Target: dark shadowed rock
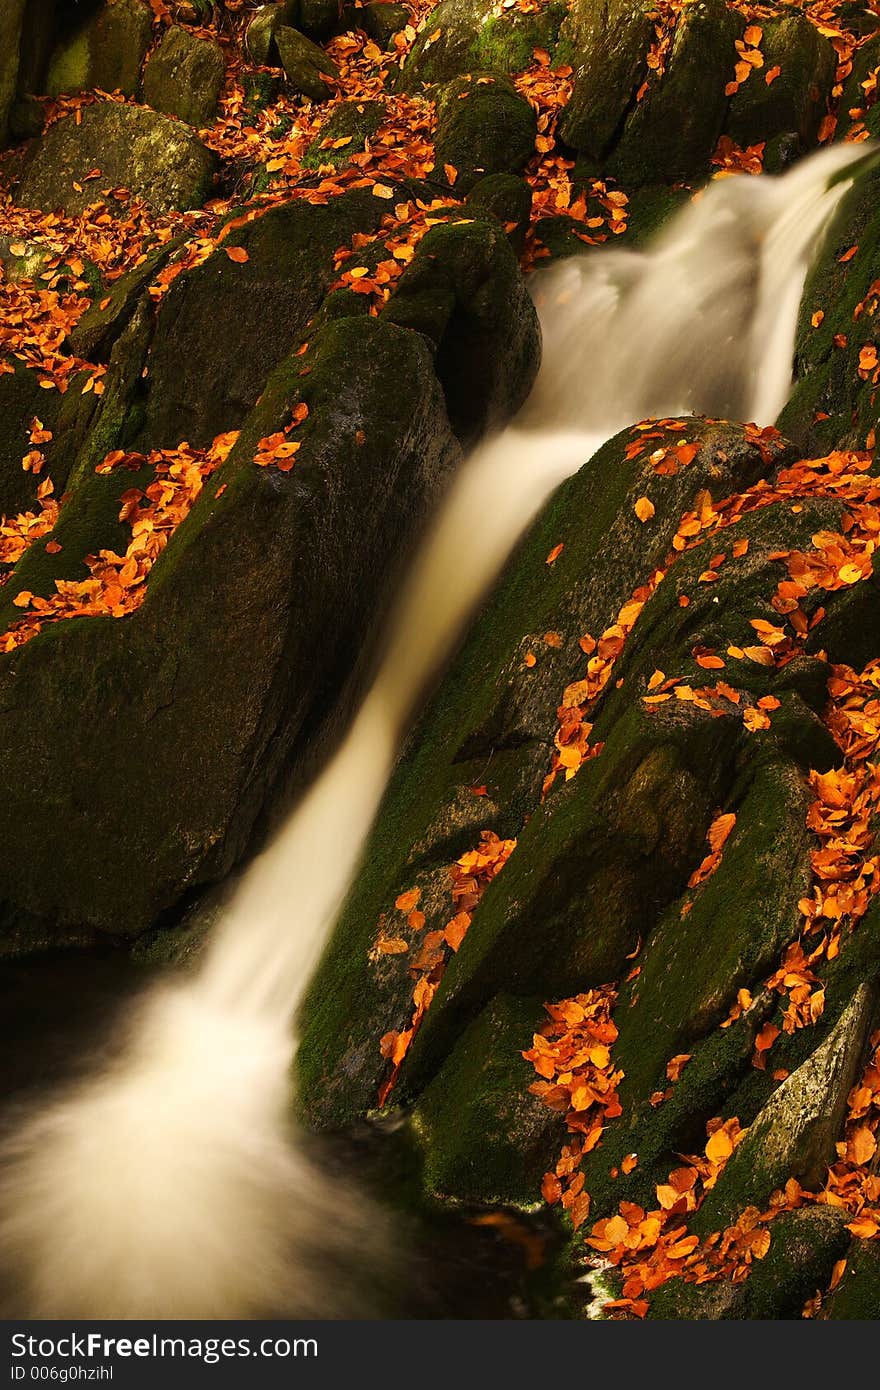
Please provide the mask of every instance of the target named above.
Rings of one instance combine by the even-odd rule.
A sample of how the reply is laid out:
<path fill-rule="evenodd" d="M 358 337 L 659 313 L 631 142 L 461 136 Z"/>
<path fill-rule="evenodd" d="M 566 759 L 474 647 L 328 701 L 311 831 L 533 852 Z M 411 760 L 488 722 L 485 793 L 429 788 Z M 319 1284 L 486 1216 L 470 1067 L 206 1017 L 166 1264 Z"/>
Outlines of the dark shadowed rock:
<path fill-rule="evenodd" d="M 146 0 L 109 0 L 63 39 L 53 53 L 46 82 L 46 92 L 51 95 L 97 89 L 109 92 L 118 90 L 131 97 L 136 93 L 139 84 L 142 64 L 152 37 L 152 15 Z"/>
<path fill-rule="evenodd" d="M 24 6 L 24 0 L 6 0 L 0 15 L 0 150 L 6 145 L 8 137 L 8 122 L 9 112 L 15 98 L 19 69 L 19 48 Z"/>
<path fill-rule="evenodd" d="M 40 141 L 18 187 L 17 200 L 22 206 L 77 215 L 94 203 L 102 201 L 102 191 L 122 186 L 158 211 L 201 207 L 210 191 L 216 158 L 187 127 L 149 108 L 106 102 L 84 108 L 79 125 L 73 114 L 54 124 Z M 94 169 L 101 169 L 101 178 L 84 181 Z"/>
<path fill-rule="evenodd" d="M 340 26 L 343 10 L 342 0 L 298 0 L 298 6 L 296 22 L 304 34 L 313 39 L 321 41 L 326 39 Z"/>
<path fill-rule="evenodd" d="M 212 40 L 201 38 L 178 26 L 171 26 L 147 61 L 143 79 L 143 99 L 154 109 L 175 116 L 197 128 L 207 127 L 213 121 L 224 77 L 226 63 L 222 48 Z"/>
<path fill-rule="evenodd" d="M 382 314 L 392 321 L 424 334 L 436 349 L 436 369 L 445 390 L 452 426 L 461 439 L 472 439 L 494 424 L 507 419 L 526 399 L 540 362 L 540 326 L 517 262 L 502 230 L 483 219 L 448 223 L 432 229 L 421 241 L 416 256 L 404 273 Z"/>
<path fill-rule="evenodd" d="M 92 393 L 81 395 L 85 374 L 72 380 L 66 393 L 40 388 L 40 373 L 13 359 L 8 362 L 13 371 L 0 370 L 0 516 L 11 516 L 23 511 L 37 510 L 36 488 L 47 475 L 53 479 L 56 497 L 63 493 L 77 451 L 97 401 Z M 39 446 L 47 464 L 38 476 L 22 469 L 22 458 L 33 448 L 28 441 L 31 423 L 36 419 L 53 432 L 53 439 Z"/>
<path fill-rule="evenodd" d="M 388 47 L 394 34 L 403 29 L 410 21 L 410 10 L 406 5 L 392 2 L 392 0 L 370 0 L 359 13 L 363 16 L 363 25 L 370 37 L 383 46 Z"/>
<path fill-rule="evenodd" d="M 256 817 L 267 801 L 302 777 L 339 726 L 365 673 L 375 636 L 406 553 L 457 455 L 427 348 L 417 336 L 367 317 L 327 324 L 308 353 L 310 375 L 303 377 L 304 358 L 294 355 L 276 369 L 236 446 L 160 559 L 142 609 L 124 619 L 98 618 L 61 622 L 0 662 L 0 764 L 15 770 L 15 796 L 6 798 L 3 831 L 9 851 L 0 870 L 0 893 L 8 935 L 34 919 L 49 918 L 57 932 L 137 935 L 189 889 L 225 874 L 246 848 Z M 287 421 L 291 405 L 302 398 L 310 406 L 295 469 L 287 474 L 253 464 L 257 442 Z"/>
<path fill-rule="evenodd" d="M 237 426 L 255 403 L 269 372 L 300 338 L 334 277 L 333 253 L 356 233 L 374 231 L 384 212 L 384 203 L 362 189 L 333 199 L 325 206 L 296 201 L 274 208 L 230 234 L 219 249 L 202 264 L 176 278 L 161 305 L 150 350 L 149 395 L 137 439 L 149 448 L 172 445 L 182 438 L 203 446 L 222 430 Z M 229 259 L 225 247 L 242 246 L 249 256 L 244 264 Z"/>
<path fill-rule="evenodd" d="M 282 0 L 282 3 L 271 3 L 262 5 L 249 21 L 246 31 L 245 44 L 247 54 L 254 63 L 265 65 L 279 61 L 275 40 L 275 33 L 280 26 L 295 24 L 298 7 L 298 0 Z"/>

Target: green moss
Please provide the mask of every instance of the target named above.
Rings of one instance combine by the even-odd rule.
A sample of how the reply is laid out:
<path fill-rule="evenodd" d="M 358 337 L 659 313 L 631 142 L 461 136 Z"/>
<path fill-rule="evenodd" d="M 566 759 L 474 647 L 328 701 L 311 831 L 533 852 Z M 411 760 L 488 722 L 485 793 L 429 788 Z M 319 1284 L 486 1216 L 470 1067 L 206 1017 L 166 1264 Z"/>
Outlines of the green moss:
<path fill-rule="evenodd" d="M 45 90 L 52 96 L 95 88 L 110 92 L 119 90 L 128 96 L 134 96 L 138 88 L 141 66 L 152 38 L 152 18 L 150 8 L 141 0 L 114 0 L 114 4 L 104 5 L 91 13 L 68 37 L 63 37 L 52 54 Z"/>
<path fill-rule="evenodd" d="M 847 1267 L 841 1282 L 824 1307 L 822 1316 L 831 1320 L 852 1320 L 875 1321 L 880 1315 L 880 1245 L 877 1241 L 853 1240 L 850 1246 L 847 1258 Z"/>
<path fill-rule="evenodd" d="M 177 117 L 197 128 L 209 127 L 214 120 L 226 70 L 226 59 L 223 51 L 215 41 L 194 35 L 180 26 L 172 25 L 166 31 L 148 59 L 143 76 L 142 89 L 144 100 L 156 109 Z"/>
<path fill-rule="evenodd" d="M 533 63 L 533 53 L 536 48 L 552 51 L 562 22 L 567 12 L 567 6 L 557 0 L 553 0 L 541 13 L 522 17 L 519 23 L 511 23 L 512 16 L 501 16 L 489 18 L 481 25 L 475 40 L 474 51 L 477 66 L 507 73 L 517 73 L 526 70 Z"/>
<path fill-rule="evenodd" d="M 752 1319 L 799 1318 L 807 1300 L 826 1288 L 835 1262 L 846 1252 L 850 1239 L 846 1226 L 849 1214 L 832 1207 L 818 1206 L 780 1214 L 769 1226 L 771 1239 L 770 1248 L 764 1259 L 753 1263 L 746 1288 L 748 1317 Z"/>
<path fill-rule="evenodd" d="M 849 1090 L 854 1082 L 875 1011 L 874 991 L 865 985 L 854 996 L 832 1029 L 802 1065 L 780 1084 L 750 1126 L 691 1223 L 692 1229 L 702 1234 L 725 1228 L 747 1206 L 762 1207 L 769 1195 L 793 1176 L 809 1187 L 822 1181 L 844 1118 Z"/>
<path fill-rule="evenodd" d="M 442 0 L 428 16 L 401 72 L 400 83 L 404 89 L 413 90 L 425 84 L 443 83 L 462 74 L 485 68 L 508 74 L 520 72 L 531 66 L 535 47 L 552 52 L 567 8 L 561 0 L 553 0 L 538 13 L 525 13 L 515 8 L 508 9 L 500 16 L 493 14 L 493 0 Z"/>
<path fill-rule="evenodd" d="M 473 73 L 453 81 L 443 88 L 438 103 L 438 124 L 435 142 L 437 172 L 452 167 L 456 172 L 453 185 L 456 192 L 467 193 L 482 174 L 520 173 L 533 154 L 537 129 L 537 118 L 530 104 L 518 94 L 512 83 L 497 73 Z"/>
<path fill-rule="evenodd" d="M 516 854 L 481 899 L 477 923 L 446 970 L 443 986 L 414 1043 L 402 1081 L 414 1089 L 433 1070 L 467 1020 L 494 988 L 539 990 L 553 999 L 620 977 L 630 955 L 664 906 L 681 892 L 702 845 L 730 753 L 731 732 L 722 721 L 692 719 L 684 723 L 660 722 L 634 707 L 622 714 L 606 732 L 603 756 L 588 763 L 570 786 L 536 810 L 519 836 Z"/>
<path fill-rule="evenodd" d="M 364 26 L 371 38 L 384 47 L 390 47 L 393 36 L 409 23 L 411 13 L 407 5 L 396 3 L 391 3 L 387 0 L 369 0 L 362 8 Z"/>
<path fill-rule="evenodd" d="M 576 68 L 576 77 L 571 98 L 562 116 L 560 131 L 564 140 L 582 155 L 601 163 L 615 144 L 633 107 L 637 90 L 647 75 L 646 57 L 655 31 L 646 5 L 618 5 L 608 13 L 605 22 L 589 25 L 585 34 L 563 39 L 559 61 L 568 62 Z"/>
<path fill-rule="evenodd" d="M 804 824 L 810 795 L 804 778 L 789 762 L 758 757 L 757 764 L 745 769 L 723 809 L 735 811 L 737 820 L 718 869 L 703 885 L 675 904 L 654 931 L 637 980 L 626 992 L 622 1001 L 621 1035 L 615 1054 L 626 1074 L 624 1089 L 630 1102 L 643 1103 L 654 1089 L 665 1089 L 664 1069 L 667 1061 L 724 1019 L 740 988 L 753 984 L 772 968 L 782 947 L 797 935 L 799 919 L 798 900 L 806 894 L 810 881 L 810 840 Z"/>
<path fill-rule="evenodd" d="M 320 47 L 293 28 L 282 26 L 275 31 L 275 41 L 287 78 L 288 87 L 292 92 L 301 94 L 318 103 L 330 96 L 331 88 L 325 78 L 338 76 L 338 67 Z"/>
<path fill-rule="evenodd" d="M 383 123 L 385 112 L 383 104 L 378 101 L 344 102 L 336 106 L 314 139 L 302 160 L 303 168 L 316 169 L 328 165 L 337 169 L 346 165 L 353 155 L 362 152 Z M 348 142 L 338 148 L 334 148 L 334 141 Z"/>
<path fill-rule="evenodd" d="M 525 236 L 529 226 L 532 198 L 531 190 L 526 181 L 511 174 L 489 174 L 477 180 L 467 197 L 467 208 L 475 214 L 494 217 L 505 229 L 516 252 L 522 251 L 525 244 Z"/>
<path fill-rule="evenodd" d="M 423 1182 L 426 1191 L 435 1197 L 534 1208 L 540 1201 L 540 1179 L 555 1160 L 559 1144 L 559 1118 L 528 1090 L 535 1073 L 520 1053 L 531 1045 L 533 1032 L 543 1013 L 540 996 L 519 998 L 499 994 L 462 1034 L 430 1086 L 423 1092 L 412 1114 L 412 1126 L 424 1152 Z"/>
<path fill-rule="evenodd" d="M 74 36 L 62 49 L 57 50 L 53 58 L 47 85 L 48 93 L 57 95 L 63 93 L 81 91 L 89 85 L 89 63 L 90 53 L 88 32 L 84 31 Z"/>
<path fill-rule="evenodd" d="M 731 1320 L 745 1318 L 746 1289 L 741 1285 L 737 1286 L 726 1280 L 719 1280 L 699 1285 L 686 1282 L 680 1278 L 672 1278 L 651 1294 L 648 1316 L 651 1320 L 693 1321 L 698 1320 Z"/>
<path fill-rule="evenodd" d="M 664 185 L 636 188 L 630 194 L 627 209 L 628 222 L 624 245 L 629 248 L 642 246 L 652 241 L 657 234 L 662 231 L 675 215 L 692 197 L 691 189 L 683 188 L 672 189 Z"/>
<path fill-rule="evenodd" d="M 747 80 L 732 97 L 725 127 L 726 132 L 742 147 L 785 134 L 794 135 L 799 150 L 805 150 L 815 143 L 820 122 L 825 112 L 837 65 L 837 57 L 829 39 L 821 35 L 804 14 L 790 13 L 767 19 L 762 24 L 761 49 L 765 64 L 758 77 L 774 68 L 779 69 L 778 77 L 769 85 L 763 80 Z"/>
<path fill-rule="evenodd" d="M 860 348 L 874 339 L 874 321 L 870 313 L 855 314 L 856 308 L 880 274 L 880 214 L 877 207 L 880 173 L 865 173 L 845 196 L 826 235 L 822 250 L 809 274 L 801 304 L 795 351 L 795 387 L 778 423 L 806 452 L 820 454 L 834 447 L 863 447 L 868 434 L 877 421 L 871 381 L 863 381 L 858 374 Z M 841 262 L 841 257 L 853 247 L 859 248 L 849 260 Z M 842 348 L 833 340 L 843 334 L 846 341 Z M 821 316 L 815 328 L 812 319 Z"/>
<path fill-rule="evenodd" d="M 241 79 L 244 97 L 245 109 L 250 116 L 256 116 L 277 100 L 281 87 L 279 79 L 275 74 L 261 72 L 244 72 Z"/>
<path fill-rule="evenodd" d="M 55 123 L 40 141 L 16 192 L 20 205 L 51 211 L 63 210 L 75 217 L 102 196 L 86 179 L 90 170 L 101 166 L 105 182 L 111 186 L 123 185 L 157 211 L 182 210 L 201 206 L 210 192 L 217 158 L 185 125 L 147 107 L 110 101 L 93 104 Z M 121 206 L 111 198 L 105 205 L 112 215 L 121 212 Z"/>

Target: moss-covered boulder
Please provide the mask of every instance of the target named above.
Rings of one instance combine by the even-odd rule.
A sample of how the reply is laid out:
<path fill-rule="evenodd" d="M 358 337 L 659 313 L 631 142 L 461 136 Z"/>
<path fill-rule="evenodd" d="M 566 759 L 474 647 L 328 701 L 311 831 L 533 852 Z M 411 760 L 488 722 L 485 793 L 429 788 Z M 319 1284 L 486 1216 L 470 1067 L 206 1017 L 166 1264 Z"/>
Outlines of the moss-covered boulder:
<path fill-rule="evenodd" d="M 846 1252 L 850 1239 L 846 1226 L 849 1214 L 834 1207 L 817 1206 L 779 1214 L 769 1227 L 771 1239 L 769 1251 L 763 1259 L 754 1263 L 746 1286 L 747 1316 L 752 1319 L 792 1319 L 800 1317 L 806 1302 L 826 1288 L 834 1265 Z"/>
<path fill-rule="evenodd" d="M 266 801 L 299 783 L 339 727 L 363 679 L 376 635 L 406 552 L 458 455 L 428 351 L 420 337 L 365 316 L 327 323 L 304 357 L 294 354 L 276 369 L 231 454 L 165 550 L 150 577 L 145 603 L 130 617 L 67 620 L 45 630 L 0 663 L 0 762 L 15 790 L 5 801 L 0 890 L 6 941 L 26 940 L 36 920 L 61 940 L 67 934 L 137 935 L 196 886 L 223 876 L 243 853 Z M 296 401 L 309 405 L 295 468 L 288 473 L 253 463 L 259 440 L 283 426 Z"/>
<path fill-rule="evenodd" d="M 409 955 L 371 955 L 381 919 L 396 925 L 395 901 L 400 893 L 419 887 L 426 932 L 442 930 L 455 911 L 450 894 L 449 865 L 479 844 L 482 831 L 521 839 L 515 853 L 483 899 L 431 1009 L 399 1084 L 403 1095 L 416 1093 L 498 989 L 526 993 L 561 980 L 567 953 L 547 941 L 566 929 L 561 865 L 567 853 L 565 886 L 573 901 L 568 941 L 595 951 L 604 942 L 584 888 L 589 876 L 577 868 L 587 852 L 582 828 L 604 808 L 622 813 L 627 795 L 639 810 L 615 851 L 614 864 L 630 853 L 641 888 L 630 898 L 603 873 L 599 851 L 590 862 L 597 877 L 594 896 L 606 930 L 604 968 L 631 948 L 639 909 L 684 885 L 674 859 L 691 835 L 684 801 L 692 796 L 695 820 L 707 812 L 712 787 L 694 787 L 694 773 L 676 765 L 682 731 L 619 734 L 619 787 L 598 765 L 584 767 L 565 792 L 539 808 L 563 690 L 583 674 L 582 634 L 601 634 L 667 551 L 681 512 L 700 488 L 720 497 L 760 476 L 770 465 L 736 427 L 691 421 L 686 435 L 702 446 L 688 468 L 661 479 L 648 463 L 627 456 L 628 432 L 614 440 L 560 489 L 510 562 L 495 591 L 414 731 L 388 790 L 360 875 L 302 1009 L 303 1031 L 298 1060 L 302 1103 L 313 1124 L 336 1126 L 373 1107 L 388 1067 L 378 1047 L 382 1033 L 407 1027 L 413 1010 Z M 553 851 L 541 848 L 535 820 L 552 830 L 559 855 L 560 890 L 554 888 Z M 632 508 L 641 495 L 649 496 L 656 509 L 652 527 L 643 527 Z M 677 807 L 677 843 L 664 844 L 663 812 Z M 717 759 L 715 735 L 707 731 L 694 743 Z M 504 925 L 523 924 L 515 955 Z M 653 847 L 659 859 L 655 884 L 648 864 Z M 614 839 L 597 824 L 597 845 Z M 482 962 L 491 956 L 498 966 L 498 980 Z M 515 875 L 516 891 L 504 886 L 506 875 Z M 629 914 L 620 922 L 614 912 L 623 904 Z"/>
<path fill-rule="evenodd" d="M 879 173 L 865 173 L 843 198 L 809 274 L 801 303 L 796 340 L 794 389 L 778 423 L 808 455 L 820 455 L 836 447 L 863 448 L 878 418 L 872 352 L 878 345 L 874 308 L 879 300 L 873 288 L 880 277 L 880 213 L 878 209 Z"/>
<path fill-rule="evenodd" d="M 53 125 L 39 142 L 17 190 L 17 200 L 22 206 L 77 215 L 94 203 L 105 201 L 112 212 L 115 204 L 107 192 L 121 186 L 159 212 L 200 207 L 209 195 L 216 164 L 215 157 L 187 127 L 167 116 L 144 107 L 108 102 L 90 106 L 81 111 L 79 123 L 73 114 Z"/>
<path fill-rule="evenodd" d="M 861 44 L 852 56 L 852 69 L 844 85 L 838 108 L 839 115 L 835 135 L 836 140 L 844 139 L 852 130 L 864 127 L 874 138 L 880 130 L 880 107 L 877 103 L 876 85 L 874 75 L 880 63 L 880 36 L 874 36 Z"/>
<path fill-rule="evenodd" d="M 335 106 L 330 116 L 318 132 L 302 160 L 303 168 L 316 169 L 326 166 L 338 168 L 346 164 L 354 154 L 361 153 L 381 126 L 385 117 L 385 108 L 381 101 L 358 101 L 342 102 Z"/>
<path fill-rule="evenodd" d="M 97 89 L 108 92 L 119 91 L 132 97 L 138 89 L 143 61 L 152 38 L 152 14 L 146 0 L 106 0 L 96 11 L 94 7 L 84 22 L 63 37 L 53 53 L 46 81 L 46 92 L 51 95 Z"/>
<path fill-rule="evenodd" d="M 18 74 L 18 92 L 23 95 L 39 94 L 45 92 L 45 81 L 50 59 L 57 40 L 59 28 L 59 17 L 57 0 L 27 0 L 25 7 L 21 32 Z M 14 4 L 6 8 L 13 10 Z"/>
<path fill-rule="evenodd" d="M 562 116 L 560 132 L 568 145 L 595 162 L 601 162 L 611 151 L 635 102 L 637 92 L 648 76 L 647 54 L 655 30 L 647 8 L 630 0 L 615 0 L 607 6 L 596 5 L 593 0 L 573 0 L 568 18 L 562 30 L 562 45 L 574 68 L 574 84 L 571 98 Z"/>
<path fill-rule="evenodd" d="M 532 191 L 525 179 L 518 179 L 515 174 L 488 174 L 476 182 L 467 197 L 466 206 L 476 217 L 491 217 L 501 224 L 516 254 L 521 255 L 524 249 L 532 215 Z"/>
<path fill-rule="evenodd" d="M 806 894 L 810 880 L 810 841 L 804 822 L 810 795 L 804 772 L 782 754 L 747 746 L 743 751 L 743 763 L 724 807 L 737 818 L 718 868 L 705 883 L 676 902 L 655 928 L 637 980 L 624 989 L 616 1054 L 625 1073 L 622 1090 L 634 1132 L 641 1129 L 650 1095 L 666 1086 L 665 1067 L 670 1057 L 689 1051 L 692 1043 L 718 1025 L 727 1015 L 740 989 L 751 985 L 771 969 L 784 946 L 797 935 L 799 920 L 798 901 Z M 634 1134 L 621 1135 L 619 1146 L 614 1135 L 608 1138 L 624 1154 L 633 1147 Z M 748 920 L 743 922 L 739 906 L 745 898 L 751 904 Z"/>
<path fill-rule="evenodd" d="M 491 70 L 504 73 L 518 73 L 530 66 L 535 48 L 553 50 L 567 9 L 562 0 L 554 0 L 529 13 L 515 6 L 499 10 L 495 0 L 442 0 L 428 16 L 402 70 L 401 85 L 408 90 L 418 89 L 421 85 L 443 83 L 459 75 L 480 70 Z"/>
<path fill-rule="evenodd" d="M 149 58 L 144 71 L 142 90 L 144 101 L 158 111 L 177 117 L 197 128 L 208 127 L 214 119 L 225 73 L 226 62 L 223 51 L 213 40 L 199 37 L 179 26 L 170 26 Z"/>
<path fill-rule="evenodd" d="M 515 257 L 501 228 L 483 219 L 453 221 L 432 229 L 424 238 L 383 311 L 384 318 L 424 334 L 435 348 L 437 373 L 443 385 L 452 426 L 462 440 L 471 440 L 493 425 L 507 420 L 526 399 L 540 363 L 540 329 L 537 316 Z"/>
<path fill-rule="evenodd" d="M 16 94 L 19 68 L 19 49 L 24 7 L 24 0 L 8 0 L 0 16 L 0 150 L 6 145 L 8 138 L 8 122 L 9 112 Z"/>
<path fill-rule="evenodd" d="M 852 1241 L 847 1255 L 845 1272 L 838 1287 L 824 1305 L 822 1317 L 835 1320 L 839 1319 L 873 1321 L 880 1317 L 880 1241 L 856 1239 Z"/>
<path fill-rule="evenodd" d="M 521 172 L 534 152 L 537 122 L 534 110 L 517 92 L 512 82 L 498 74 L 474 73 L 455 80 L 444 87 L 438 101 L 438 122 L 435 143 L 437 173 L 443 172 L 458 192 L 467 193 L 481 176 L 485 175 Z"/>
<path fill-rule="evenodd" d="M 325 100 L 333 91 L 333 79 L 339 74 L 336 65 L 322 49 L 297 30 L 283 24 L 275 30 L 274 38 L 290 91 L 318 102 Z"/>
<path fill-rule="evenodd" d="M 384 213 L 384 203 L 363 189 L 334 198 L 325 206 L 296 201 L 269 208 L 263 214 L 234 228 L 206 262 L 176 277 L 161 304 L 149 348 L 150 359 L 142 421 L 132 423 L 132 441 L 140 447 L 172 446 L 182 438 L 202 447 L 221 431 L 238 426 L 257 398 L 270 371 L 304 335 L 334 277 L 334 251 L 349 243 L 355 232 L 373 232 Z M 226 252 L 240 246 L 248 259 L 232 259 Z"/>
<path fill-rule="evenodd" d="M 521 1052 L 531 1045 L 535 1020 L 541 1013 L 541 996 L 518 997 L 498 994 L 465 1031 L 430 1085 L 422 1093 L 412 1115 L 413 1130 L 424 1153 L 423 1187 L 430 1196 L 483 1203 L 535 1205 L 543 1173 L 553 1164 L 558 1146 L 558 1123 L 555 1116 L 528 1089 L 534 1074 Z"/>
<path fill-rule="evenodd" d="M 825 114 L 837 66 L 837 56 L 831 43 L 802 13 L 791 13 L 763 21 L 760 49 L 764 67 L 756 69 L 732 96 L 724 130 L 738 144 L 744 147 L 784 134 L 793 134 L 801 151 L 809 149 L 815 142 L 821 120 Z M 775 72 L 776 76 L 768 84 L 767 77 Z"/>
<path fill-rule="evenodd" d="M 298 0 L 281 0 L 281 3 L 269 3 L 260 6 L 249 20 L 245 33 L 245 47 L 247 55 L 254 63 L 265 65 L 280 62 L 275 42 L 275 34 L 279 27 L 295 24 L 298 11 Z"/>
<path fill-rule="evenodd" d="M 736 57 L 735 42 L 744 32 L 745 20 L 721 0 L 695 0 L 680 11 L 664 74 L 652 78 L 642 98 L 636 102 L 626 120 L 621 136 L 603 162 L 604 172 L 631 184 L 677 183 L 705 175 L 724 125 L 727 109 L 726 84 L 732 77 Z"/>
<path fill-rule="evenodd" d="M 705 1232 L 724 1228 L 744 1207 L 761 1204 L 792 1175 L 808 1186 L 821 1182 L 833 1154 L 845 1113 L 849 1091 L 854 1082 L 876 1012 L 876 994 L 869 986 L 860 988 L 825 1041 L 775 1091 L 736 1150 L 695 1218 L 695 1227 Z"/>
<path fill-rule="evenodd" d="M 800 1317 L 806 1302 L 826 1286 L 835 1262 L 846 1250 L 849 1240 L 846 1228 L 846 1214 L 834 1208 L 819 1206 L 781 1213 L 769 1225 L 770 1247 L 763 1259 L 754 1261 L 744 1282 L 734 1283 L 724 1278 L 703 1284 L 689 1283 L 680 1278 L 670 1280 L 652 1295 L 649 1316 L 653 1319 L 695 1320 L 768 1319 L 795 1319 Z"/>

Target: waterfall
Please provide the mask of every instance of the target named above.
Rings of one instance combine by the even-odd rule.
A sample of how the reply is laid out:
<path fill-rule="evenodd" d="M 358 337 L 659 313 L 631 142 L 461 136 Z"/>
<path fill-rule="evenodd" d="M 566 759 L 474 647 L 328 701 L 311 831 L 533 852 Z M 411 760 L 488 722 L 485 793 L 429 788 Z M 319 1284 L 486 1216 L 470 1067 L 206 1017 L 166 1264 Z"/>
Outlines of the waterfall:
<path fill-rule="evenodd" d="M 811 253 L 849 181 L 836 175 L 865 154 L 862 146 L 842 146 L 817 154 L 780 178 L 733 178 L 715 182 L 682 210 L 650 247 L 636 253 L 609 247 L 561 263 L 534 276 L 534 294 L 544 334 L 544 359 L 533 394 L 508 430 L 480 445 L 462 467 L 421 550 L 392 620 L 379 675 L 339 749 L 267 850 L 251 864 L 194 974 L 143 999 L 118 1060 L 24 1119 L 5 1145 L 0 1200 L 0 1234 L 17 1313 L 33 1317 L 145 1317 L 350 1316 L 369 1309 L 343 1275 L 365 1257 L 377 1267 L 391 1247 L 379 1215 L 320 1171 L 290 1126 L 291 1018 L 351 881 L 412 710 L 513 545 L 552 490 L 617 430 L 646 417 L 696 413 L 772 424 L 789 393 L 797 310 Z"/>

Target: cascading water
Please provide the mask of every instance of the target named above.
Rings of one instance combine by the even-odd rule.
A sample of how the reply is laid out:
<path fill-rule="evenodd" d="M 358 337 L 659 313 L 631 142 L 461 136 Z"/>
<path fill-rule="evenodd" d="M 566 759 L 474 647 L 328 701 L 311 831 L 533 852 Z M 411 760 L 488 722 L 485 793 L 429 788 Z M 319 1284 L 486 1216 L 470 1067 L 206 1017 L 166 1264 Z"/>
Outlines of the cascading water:
<path fill-rule="evenodd" d="M 365 1304 L 341 1275 L 352 1266 L 380 1263 L 387 1246 L 382 1220 L 316 1169 L 288 1124 L 291 1021 L 304 985 L 351 881 L 413 706 L 514 543 L 550 492 L 616 431 L 641 418 L 696 413 L 772 424 L 788 394 L 797 309 L 811 252 L 848 183 L 837 176 L 865 150 L 847 145 L 816 155 L 780 179 L 740 177 L 718 182 L 680 213 L 650 249 L 636 253 L 611 248 L 570 260 L 535 277 L 534 289 L 544 336 L 543 365 L 531 397 L 510 428 L 476 449 L 461 471 L 419 556 L 397 610 L 380 672 L 343 744 L 267 851 L 251 865 L 195 974 L 144 999 L 119 1060 L 22 1122 L 5 1147 L 0 1228 L 16 1312 L 32 1317 L 210 1317 L 355 1315 Z"/>

